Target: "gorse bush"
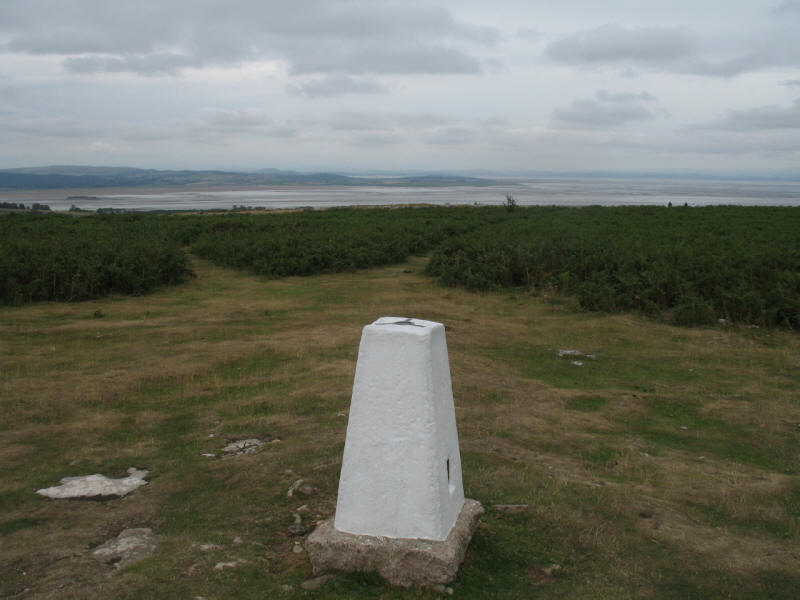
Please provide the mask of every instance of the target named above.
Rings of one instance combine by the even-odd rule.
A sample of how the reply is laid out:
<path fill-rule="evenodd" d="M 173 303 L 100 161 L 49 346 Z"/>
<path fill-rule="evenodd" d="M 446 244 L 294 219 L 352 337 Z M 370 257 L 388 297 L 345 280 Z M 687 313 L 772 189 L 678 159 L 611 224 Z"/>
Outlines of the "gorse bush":
<path fill-rule="evenodd" d="M 74 217 L 62 215 L 9 215 L 0 220 L 0 303 L 15 305 L 42 300 L 76 301 L 94 298 L 112 293 L 136 295 L 149 293 L 161 286 L 181 281 L 190 273 L 187 256 L 178 243 L 165 235 L 164 229 L 152 227 L 154 219 L 133 216 L 101 217 Z"/>
<path fill-rule="evenodd" d="M 491 214 L 483 208 L 433 208 L 375 209 L 335 209 L 326 211 L 264 215 L 229 215 L 215 218 L 190 247 L 195 254 L 223 265 L 250 270 L 261 275 L 272 277 L 346 271 L 399 262 L 411 255 L 423 254 L 443 240 L 483 225 L 484 220 L 475 217 L 478 213 Z"/>
<path fill-rule="evenodd" d="M 632 310 L 670 315 L 676 324 L 709 324 L 719 318 L 754 324 L 800 328 L 800 208 L 720 207 L 669 209 L 650 207 L 603 207 L 569 208 L 543 207 L 517 210 L 514 218 L 444 242 L 436 249 L 427 270 L 445 283 L 480 290 L 505 287 L 547 288 L 576 295 L 582 307 L 593 310 L 616 311 Z"/>
<path fill-rule="evenodd" d="M 606 311 L 639 311 L 683 325 L 708 324 L 720 318 L 752 324 L 800 329 L 800 208 L 730 207 L 686 208 L 633 207 L 522 207 L 515 204 L 513 212 L 504 207 L 426 207 L 394 209 L 339 209 L 285 213 L 193 215 L 107 215 L 75 217 L 64 215 L 6 215 L 0 218 L 0 303 L 17 304 L 40 300 L 83 300 L 111 293 L 142 294 L 183 279 L 189 272 L 186 249 L 217 264 L 247 270 L 270 278 L 352 270 L 399 262 L 410 256 L 434 252 L 426 270 L 445 284 L 480 290 L 516 287 L 553 290 L 575 296 L 583 308 Z"/>
<path fill-rule="evenodd" d="M 199 256 L 225 266 L 246 269 L 269 278 L 351 270 L 402 261 L 410 255 L 428 252 L 439 241 L 475 228 L 494 219 L 492 209 L 438 207 L 388 210 L 339 209 L 281 214 L 153 215 L 95 215 L 75 217 L 68 215 L 6 215 L 0 218 L 0 303 L 13 305 L 45 300 L 80 301 L 113 293 L 145 294 L 163 285 L 181 281 L 190 273 L 184 245 Z"/>

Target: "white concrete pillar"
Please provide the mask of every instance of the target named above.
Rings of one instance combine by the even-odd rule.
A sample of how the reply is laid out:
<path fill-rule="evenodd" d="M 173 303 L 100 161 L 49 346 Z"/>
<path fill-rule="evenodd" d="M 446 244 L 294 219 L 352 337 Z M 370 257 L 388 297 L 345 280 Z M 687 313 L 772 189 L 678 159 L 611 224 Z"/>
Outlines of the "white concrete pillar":
<path fill-rule="evenodd" d="M 334 525 L 335 529 L 348 533 L 395 538 L 446 539 L 464 504 L 461 466 L 444 326 L 440 323 L 399 317 L 383 317 L 363 329 L 359 350 L 350 409 Z"/>

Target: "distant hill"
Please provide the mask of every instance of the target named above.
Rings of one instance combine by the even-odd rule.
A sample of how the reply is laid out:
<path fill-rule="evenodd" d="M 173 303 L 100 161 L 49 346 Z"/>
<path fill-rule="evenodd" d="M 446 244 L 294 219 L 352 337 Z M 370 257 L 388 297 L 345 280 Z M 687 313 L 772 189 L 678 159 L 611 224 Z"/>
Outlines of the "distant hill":
<path fill-rule="evenodd" d="M 209 170 L 158 170 L 121 167 L 66 166 L 48 166 L 0 170 L 0 189 L 15 189 L 100 188 L 150 186 L 154 187 L 175 186 L 241 186 L 264 185 L 342 185 L 401 186 L 448 186 L 455 185 L 478 186 L 491 184 L 488 180 L 469 177 L 441 175 L 375 178 L 363 178 L 330 173 L 303 173 L 273 169 L 264 169 L 253 172 L 240 172 Z"/>

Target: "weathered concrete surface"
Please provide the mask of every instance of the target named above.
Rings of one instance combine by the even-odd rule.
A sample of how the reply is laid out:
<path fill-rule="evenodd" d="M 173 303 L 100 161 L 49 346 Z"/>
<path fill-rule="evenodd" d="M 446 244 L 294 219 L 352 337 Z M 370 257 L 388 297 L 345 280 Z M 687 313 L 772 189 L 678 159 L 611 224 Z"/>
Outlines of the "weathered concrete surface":
<path fill-rule="evenodd" d="M 466 499 L 455 523 L 445 541 L 435 541 L 420 539 L 404 539 L 359 535 L 343 532 L 334 528 L 332 518 L 324 522 L 307 538 L 306 546 L 315 576 L 330 570 L 376 572 L 392 584 L 407 587 L 414 585 L 430 586 L 447 583 L 454 579 L 484 510 L 479 501 Z"/>
<path fill-rule="evenodd" d="M 92 553 L 93 557 L 107 563 L 113 563 L 117 570 L 149 556 L 156 550 L 157 541 L 150 528 L 130 528 L 122 531 L 117 537 L 112 539 L 95 549 Z"/>
<path fill-rule="evenodd" d="M 128 477 L 117 479 L 110 478 L 100 474 L 74 477 L 66 477 L 61 479 L 61 485 L 37 490 L 37 494 L 53 499 L 106 499 L 122 497 L 141 486 L 148 484 L 144 479 L 149 471 L 128 468 Z"/>
<path fill-rule="evenodd" d="M 358 355 L 339 485 L 335 524 L 337 530 L 353 534 L 404 539 L 445 540 L 460 513 L 464 500 L 458 439 L 444 326 L 437 322 L 399 317 L 382 317 L 363 329 Z"/>

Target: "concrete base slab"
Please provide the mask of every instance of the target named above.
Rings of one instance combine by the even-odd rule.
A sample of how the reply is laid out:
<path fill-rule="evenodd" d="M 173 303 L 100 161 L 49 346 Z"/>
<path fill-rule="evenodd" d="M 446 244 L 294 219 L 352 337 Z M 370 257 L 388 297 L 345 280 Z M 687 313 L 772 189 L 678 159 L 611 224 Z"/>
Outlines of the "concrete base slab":
<path fill-rule="evenodd" d="M 414 585 L 428 586 L 447 583 L 454 579 L 484 510 L 480 502 L 466 498 L 455 524 L 444 541 L 434 541 L 419 539 L 402 539 L 351 534 L 335 530 L 332 518 L 322 523 L 307 539 L 306 546 L 315 576 L 330 570 L 376 572 L 392 584 L 407 587 Z"/>

